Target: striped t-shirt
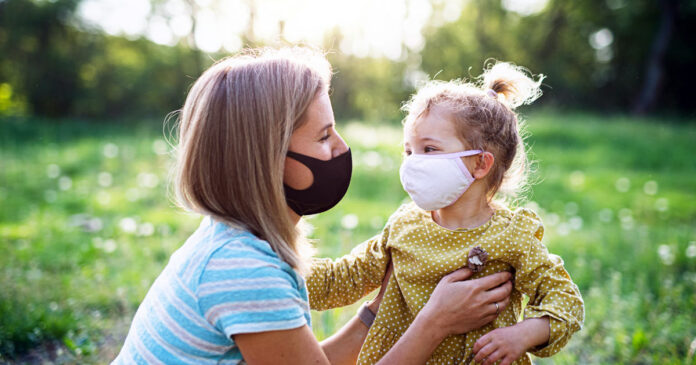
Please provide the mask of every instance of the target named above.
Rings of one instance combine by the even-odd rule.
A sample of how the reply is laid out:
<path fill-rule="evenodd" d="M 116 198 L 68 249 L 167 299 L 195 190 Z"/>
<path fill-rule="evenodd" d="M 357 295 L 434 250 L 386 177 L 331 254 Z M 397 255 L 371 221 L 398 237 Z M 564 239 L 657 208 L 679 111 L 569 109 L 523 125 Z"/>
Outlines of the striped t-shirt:
<path fill-rule="evenodd" d="M 112 364 L 243 364 L 242 356 L 232 337 L 236 334 L 261 332 L 297 328 L 311 323 L 305 281 L 272 250 L 268 243 L 245 231 L 235 229 L 207 217 L 184 245 L 173 254 L 164 270 L 155 281 L 135 314 L 130 330 L 120 353 Z"/>

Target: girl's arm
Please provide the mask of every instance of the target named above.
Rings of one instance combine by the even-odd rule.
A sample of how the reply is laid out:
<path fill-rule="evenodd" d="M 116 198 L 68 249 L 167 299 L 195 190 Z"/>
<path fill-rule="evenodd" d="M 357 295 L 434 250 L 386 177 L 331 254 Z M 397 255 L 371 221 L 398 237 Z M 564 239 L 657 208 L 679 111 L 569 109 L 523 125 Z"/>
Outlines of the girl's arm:
<path fill-rule="evenodd" d="M 494 303 L 498 302 L 502 310 L 508 303 L 512 284 L 506 283 L 510 278 L 509 273 L 499 273 L 475 280 L 464 280 L 472 275 L 468 269 L 461 269 L 443 278 L 436 288 L 427 304 L 419 313 L 414 322 L 397 343 L 378 364 L 395 364 L 404 365 L 424 363 L 443 339 L 450 334 L 463 333 L 487 324 L 496 317 Z M 246 362 L 250 364 L 354 364 L 369 329 L 355 316 L 335 335 L 321 344 L 317 342 L 308 326 L 288 330 L 234 335 L 234 341 L 239 347 Z"/>
<path fill-rule="evenodd" d="M 516 358 L 528 351 L 539 357 L 548 357 L 558 352 L 569 340 L 573 333 L 580 329 L 584 319 L 584 305 L 580 292 L 565 269 L 561 258 L 548 252 L 547 248 L 542 244 L 543 228 L 541 221 L 535 213 L 526 209 L 522 209 L 516 213 L 515 219 L 519 220 L 516 227 L 525 227 L 525 232 L 520 236 L 519 243 L 524 245 L 524 253 L 513 258 L 512 263 L 515 268 L 515 287 L 530 298 L 524 311 L 525 320 L 513 326 L 494 330 L 481 337 L 474 346 L 477 362 L 488 357 L 487 363 L 493 363 L 497 359 L 512 357 Z M 500 364 L 508 364 L 507 359 Z"/>
<path fill-rule="evenodd" d="M 314 260 L 309 274 L 306 279 L 309 298 L 310 308 L 316 310 L 324 310 L 351 305 L 378 287 L 381 283 L 390 260 L 390 256 L 386 246 L 389 230 L 388 225 L 382 233 L 370 239 L 354 248 L 351 253 L 335 260 L 324 258 Z"/>

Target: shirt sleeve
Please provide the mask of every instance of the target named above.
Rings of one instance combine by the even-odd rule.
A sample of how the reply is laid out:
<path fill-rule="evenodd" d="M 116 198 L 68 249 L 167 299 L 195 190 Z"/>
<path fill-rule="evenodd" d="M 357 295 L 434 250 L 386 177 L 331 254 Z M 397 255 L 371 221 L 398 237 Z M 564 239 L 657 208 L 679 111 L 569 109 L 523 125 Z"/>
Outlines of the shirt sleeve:
<path fill-rule="evenodd" d="M 300 293 L 297 282 L 281 266 L 280 260 L 265 253 L 246 248 L 240 249 L 225 247 L 214 254 L 203 271 L 196 294 L 201 312 L 209 323 L 229 337 L 236 334 L 261 332 L 297 328 L 307 324 L 305 314 L 308 305 Z"/>
<path fill-rule="evenodd" d="M 558 352 L 569 340 L 573 334 L 581 328 L 584 320 L 584 304 L 579 290 L 563 266 L 563 261 L 559 256 L 550 254 L 541 241 L 543 234 L 543 226 L 540 219 L 534 212 L 525 209 L 518 212 L 517 227 L 523 251 L 516 264 L 515 283 L 516 288 L 530 298 L 524 312 L 524 318 L 539 318 L 548 316 L 550 325 L 550 335 L 548 343 L 531 351 L 535 356 L 548 357 Z"/>
<path fill-rule="evenodd" d="M 390 258 L 387 248 L 387 243 L 389 229 L 387 225 L 382 233 L 373 237 L 354 248 L 351 253 L 335 260 L 324 258 L 314 260 L 306 281 L 308 290 L 310 307 L 315 310 L 325 310 L 349 305 L 354 303 L 381 285 Z"/>

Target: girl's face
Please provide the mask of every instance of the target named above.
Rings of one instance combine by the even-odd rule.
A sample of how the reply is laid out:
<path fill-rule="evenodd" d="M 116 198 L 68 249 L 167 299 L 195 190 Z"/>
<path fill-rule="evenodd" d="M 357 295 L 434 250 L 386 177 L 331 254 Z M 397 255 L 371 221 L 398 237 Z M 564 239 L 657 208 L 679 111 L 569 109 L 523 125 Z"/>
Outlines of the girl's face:
<path fill-rule="evenodd" d="M 348 150 L 348 146 L 335 129 L 335 121 L 328 93 L 322 91 L 309 106 L 304 117 L 305 121 L 303 125 L 294 131 L 290 139 L 289 150 L 294 152 L 326 161 L 342 154 Z M 291 158 L 285 158 L 284 183 L 297 190 L 302 190 L 310 187 L 313 181 L 312 173 L 306 166 Z"/>
<path fill-rule="evenodd" d="M 447 110 L 439 106 L 433 106 L 426 114 L 409 123 L 404 126 L 404 152 L 406 155 L 417 154 L 439 154 L 459 152 L 467 149 L 464 143 L 458 138 L 458 134 Z"/>

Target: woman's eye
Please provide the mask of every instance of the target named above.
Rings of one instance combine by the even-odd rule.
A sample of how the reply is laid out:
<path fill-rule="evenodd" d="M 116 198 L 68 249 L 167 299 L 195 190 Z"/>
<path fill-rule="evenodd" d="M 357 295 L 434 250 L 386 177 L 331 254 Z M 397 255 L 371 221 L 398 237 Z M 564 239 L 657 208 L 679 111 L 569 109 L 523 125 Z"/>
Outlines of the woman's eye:
<path fill-rule="evenodd" d="M 327 134 L 322 137 L 320 139 L 321 142 L 328 140 L 330 138 L 330 134 Z"/>

